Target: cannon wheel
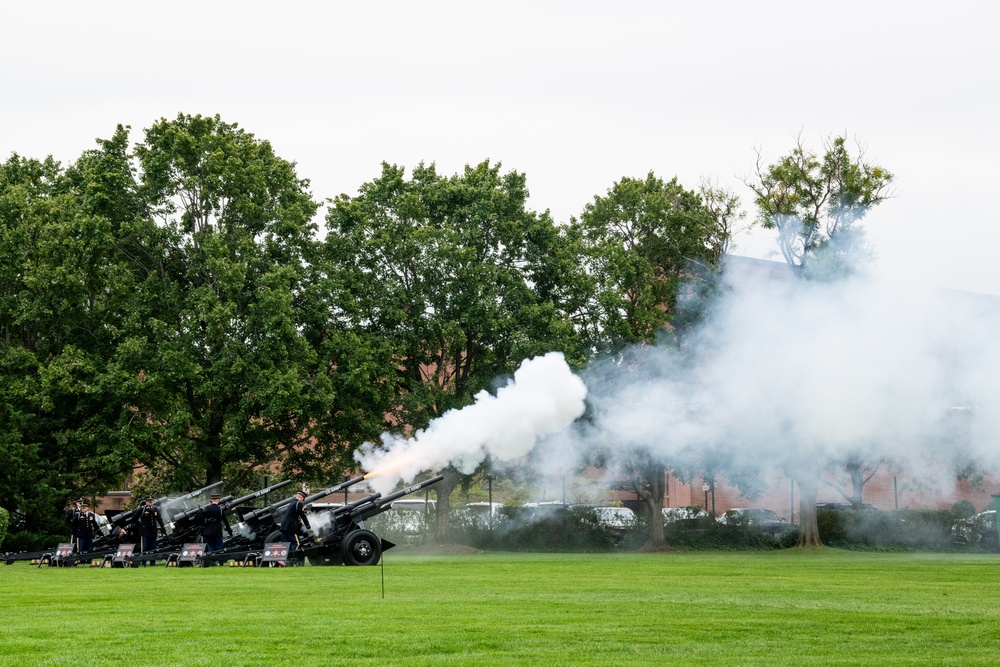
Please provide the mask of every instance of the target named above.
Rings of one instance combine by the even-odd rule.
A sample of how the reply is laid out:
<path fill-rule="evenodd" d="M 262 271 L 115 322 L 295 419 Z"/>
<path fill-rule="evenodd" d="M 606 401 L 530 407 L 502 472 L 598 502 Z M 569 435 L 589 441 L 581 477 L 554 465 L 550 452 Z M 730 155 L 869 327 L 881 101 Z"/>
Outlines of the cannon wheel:
<path fill-rule="evenodd" d="M 379 538 L 371 531 L 360 529 L 350 533 L 345 537 L 342 548 L 344 564 L 351 565 L 368 566 L 375 565 L 379 562 L 382 550 Z"/>

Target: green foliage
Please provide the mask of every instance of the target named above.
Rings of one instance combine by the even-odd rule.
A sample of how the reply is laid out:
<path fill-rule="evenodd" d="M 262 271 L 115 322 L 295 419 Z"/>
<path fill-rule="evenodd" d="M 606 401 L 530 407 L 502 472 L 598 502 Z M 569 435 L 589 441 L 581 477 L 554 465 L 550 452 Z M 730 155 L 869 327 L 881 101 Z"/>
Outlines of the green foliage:
<path fill-rule="evenodd" d="M 696 550 L 766 550 L 783 549 L 793 547 L 797 538 L 797 532 L 793 530 L 778 534 L 763 531 L 758 527 L 742 523 L 719 524 L 711 516 L 670 522 L 665 526 L 665 536 L 668 544 L 674 547 Z"/>
<path fill-rule="evenodd" d="M 950 510 L 818 510 L 817 521 L 824 545 L 853 549 L 946 551 L 955 549 L 950 531 L 954 520 Z"/>
<path fill-rule="evenodd" d="M 970 501 L 966 499 L 962 499 L 954 504 L 951 509 L 951 516 L 952 520 L 966 519 L 976 514 L 976 509 L 974 504 Z"/>
<path fill-rule="evenodd" d="M 0 472 L 0 503 L 17 511 L 8 543 L 33 543 L 63 531 L 61 511 L 69 499 L 83 493 L 101 493 L 119 481 L 133 464 L 118 420 L 121 403 L 106 363 L 115 342 L 115 323 L 124 318 L 122 291 L 114 280 L 119 274 L 110 224 L 88 208 L 77 181 L 50 158 L 42 162 L 13 156 L 0 166 L 0 459 L 5 462 Z"/>
<path fill-rule="evenodd" d="M 419 164 L 407 179 L 404 168 L 383 163 L 381 176 L 361 186 L 357 197 L 338 196 L 329 209 L 322 264 L 327 287 L 326 309 L 339 325 L 374 343 L 382 374 L 373 385 L 383 388 L 391 398 L 380 415 L 387 414 L 386 427 L 422 428 L 448 410 L 468 405 L 476 394 L 513 372 L 525 359 L 554 350 L 563 352 L 571 364 L 582 364 L 586 356 L 569 315 L 580 300 L 582 274 L 571 240 L 547 215 L 528 211 L 525 175 L 501 172 L 501 166 L 487 161 L 451 177 L 439 175 L 433 165 Z M 438 492 L 446 494 L 459 481 L 451 476 Z"/>
<path fill-rule="evenodd" d="M 612 551 L 617 547 L 612 533 L 597 522 L 594 514 L 585 508 L 559 509 L 552 511 L 539 511 L 531 508 L 515 507 L 504 507 L 502 511 L 502 521 L 491 531 L 480 524 L 469 527 L 465 536 L 474 542 L 478 532 L 483 547 L 492 542 L 492 548 L 508 551 L 556 552 L 564 553 Z"/>
<path fill-rule="evenodd" d="M 2 507 L 0 507 L 0 547 L 2 547 L 8 530 L 10 516 L 8 511 Z"/>
<path fill-rule="evenodd" d="M 703 190 L 713 204 L 707 207 L 700 195 L 681 186 L 675 178 L 666 183 L 651 172 L 643 179 L 625 177 L 613 184 L 605 196 L 597 196 L 585 208 L 579 220 L 572 221 L 592 284 L 593 296 L 583 314 L 591 347 L 610 358 L 620 376 L 641 372 L 642 365 L 630 364 L 619 356 L 621 349 L 634 344 L 663 344 L 677 346 L 681 334 L 698 322 L 716 286 L 715 276 L 727 232 L 725 228 L 737 202 L 718 191 Z M 662 505 L 664 476 L 668 462 L 651 454 L 645 443 L 635 443 L 623 460 L 622 470 L 651 513 L 659 514 Z M 650 548 L 664 545 L 659 522 L 648 524 Z"/>
<path fill-rule="evenodd" d="M 491 523 L 486 515 L 477 515 L 459 510 L 453 512 L 450 518 L 450 539 L 455 543 L 488 550 L 542 552 L 590 552 L 613 551 L 620 547 L 617 535 L 597 522 L 594 514 L 585 508 L 562 509 L 540 513 L 528 508 L 508 506 L 500 509 Z M 435 529 L 434 515 L 420 512 L 391 510 L 365 523 L 380 536 L 400 545 L 416 545 L 429 544 Z M 634 527 L 626 534 L 636 535 Z"/>
<path fill-rule="evenodd" d="M 439 175 L 433 166 L 419 165 L 408 180 L 402 167 L 383 164 L 381 177 L 360 187 L 358 197 L 338 196 L 326 217 L 329 230 L 324 247 L 332 307 L 349 328 L 385 341 L 400 371 L 388 375 L 397 404 L 393 411 L 395 422 L 421 428 L 448 409 L 466 405 L 476 393 L 491 386 L 497 377 L 511 373 L 524 359 L 543 352 L 561 349 L 573 363 L 584 358 L 566 313 L 571 306 L 579 272 L 567 242 L 547 214 L 539 215 L 526 210 L 527 189 L 523 173 L 500 174 L 500 165 L 486 161 L 450 178 Z"/>
<path fill-rule="evenodd" d="M 779 248 L 788 263 L 803 270 L 806 276 L 829 278 L 851 272 L 858 261 L 867 254 L 860 222 L 869 210 L 886 200 L 894 176 L 882 166 L 865 161 L 863 148 L 859 147 L 856 157 L 847 150 L 845 137 L 839 136 L 829 140 L 823 145 L 824 153 L 820 155 L 807 148 L 800 139 L 789 154 L 766 166 L 758 162 L 755 181 L 746 183 L 754 192 L 759 214 L 758 221 L 764 228 L 777 230 Z"/>
<path fill-rule="evenodd" d="M 377 433 L 368 414 L 380 414 L 381 404 L 371 402 L 375 382 L 364 359 L 369 353 L 364 341 L 341 330 L 319 314 L 318 289 L 310 264 L 315 249 L 313 217 L 318 207 L 291 163 L 277 156 L 269 144 L 220 118 L 183 115 L 154 124 L 134 151 L 140 168 L 134 188 L 141 197 L 146 217 L 130 227 L 121 247 L 127 247 L 132 269 L 141 279 L 113 361 L 127 404 L 137 417 L 130 425 L 137 447 L 136 458 L 160 475 L 170 474 L 169 488 L 189 488 L 222 478 L 238 487 L 257 475 L 257 467 L 279 460 L 287 471 L 321 483 L 341 472 L 352 445 Z"/>
<path fill-rule="evenodd" d="M 595 296 L 588 309 L 593 343 L 600 347 L 615 347 L 624 343 L 653 342 L 662 336 L 675 314 L 682 276 L 704 274 L 703 268 L 713 270 L 719 260 L 719 216 L 704 206 L 700 195 L 682 187 L 675 178 L 666 183 L 651 172 L 644 179 L 624 178 L 614 184 L 604 197 L 596 196 L 573 225 L 579 235 L 589 272 L 595 282 Z"/>

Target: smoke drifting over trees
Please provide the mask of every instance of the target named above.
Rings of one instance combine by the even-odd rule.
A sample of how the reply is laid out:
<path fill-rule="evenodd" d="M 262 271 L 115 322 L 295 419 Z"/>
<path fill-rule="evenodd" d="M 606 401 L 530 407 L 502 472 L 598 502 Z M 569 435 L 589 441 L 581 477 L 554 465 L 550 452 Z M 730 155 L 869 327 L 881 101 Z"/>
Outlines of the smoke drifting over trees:
<path fill-rule="evenodd" d="M 582 413 L 583 385 L 572 380 L 555 355 L 526 362 L 511 384 L 493 397 L 482 393 L 474 406 L 445 415 L 409 441 L 385 435 L 388 454 L 368 445 L 359 459 L 367 471 L 398 464 L 401 478 L 408 481 L 420 470 L 452 463 L 469 472 L 489 453 L 507 461 L 526 455 L 540 436 L 560 432 L 542 442 L 543 465 L 551 474 L 570 473 L 599 452 L 610 471 L 620 468 L 622 453 L 639 446 L 668 462 L 668 467 L 697 474 L 715 472 L 749 489 L 776 471 L 817 483 L 824 470 L 854 460 L 890 460 L 947 495 L 955 472 L 973 462 L 983 469 L 999 464 L 994 445 L 1000 384 L 992 371 L 1000 360 L 1000 343 L 991 334 L 1000 319 L 1000 301 L 975 295 L 921 290 L 861 276 L 835 282 L 744 280 L 718 298 L 701 329 L 683 349 L 643 346 L 585 369 L 588 416 L 561 430 Z"/>

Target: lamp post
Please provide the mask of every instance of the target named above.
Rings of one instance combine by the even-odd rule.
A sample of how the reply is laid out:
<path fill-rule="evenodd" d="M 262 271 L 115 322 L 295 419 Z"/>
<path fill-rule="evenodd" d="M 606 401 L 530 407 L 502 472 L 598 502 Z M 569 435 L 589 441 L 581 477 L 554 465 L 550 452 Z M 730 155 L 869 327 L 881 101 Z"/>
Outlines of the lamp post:
<path fill-rule="evenodd" d="M 488 526 L 492 532 L 494 523 L 493 514 L 494 509 L 493 504 L 493 475 L 487 475 L 488 487 Z"/>
<path fill-rule="evenodd" d="M 708 495 L 710 488 L 709 484 L 706 482 L 702 484 L 702 489 L 704 493 L 704 507 L 707 512 L 708 509 Z"/>

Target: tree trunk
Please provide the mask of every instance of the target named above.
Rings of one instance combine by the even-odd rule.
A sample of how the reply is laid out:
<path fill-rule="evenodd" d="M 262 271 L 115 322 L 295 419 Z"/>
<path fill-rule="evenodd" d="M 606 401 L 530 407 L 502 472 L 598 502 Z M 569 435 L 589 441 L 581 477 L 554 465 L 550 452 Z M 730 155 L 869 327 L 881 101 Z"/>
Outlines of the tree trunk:
<path fill-rule="evenodd" d="M 796 547 L 813 547 L 822 546 L 818 527 L 816 506 L 819 486 L 817 478 L 813 474 L 806 477 L 801 476 L 796 480 L 799 484 L 800 502 L 799 535 Z"/>
<path fill-rule="evenodd" d="M 440 473 L 445 477 L 434 486 L 437 500 L 436 509 L 436 526 L 433 540 L 434 544 L 450 544 L 450 495 L 460 482 L 460 475 L 454 468 L 450 466 Z"/>
<path fill-rule="evenodd" d="M 645 549 L 657 549 L 666 546 L 662 508 L 665 489 L 665 481 L 666 469 L 663 464 L 651 463 L 644 467 L 644 483 L 641 488 L 637 489 L 638 494 L 645 503 L 649 514 L 649 531 Z"/>

